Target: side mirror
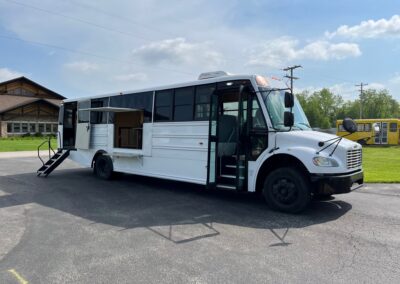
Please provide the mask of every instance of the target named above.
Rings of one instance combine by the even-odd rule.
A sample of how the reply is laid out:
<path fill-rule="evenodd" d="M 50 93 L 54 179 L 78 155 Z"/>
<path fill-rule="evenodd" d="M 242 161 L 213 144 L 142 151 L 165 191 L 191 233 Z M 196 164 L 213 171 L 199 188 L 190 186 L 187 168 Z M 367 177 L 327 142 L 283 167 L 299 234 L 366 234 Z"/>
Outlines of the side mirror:
<path fill-rule="evenodd" d="M 380 127 L 381 126 L 377 123 L 373 123 L 373 129 L 375 133 L 375 135 L 379 135 L 381 130 Z"/>
<path fill-rule="evenodd" d="M 353 133 L 357 132 L 357 125 L 354 121 L 353 119 L 349 118 L 344 118 L 343 123 L 343 128 L 344 128 L 346 132 Z"/>
<path fill-rule="evenodd" d="M 285 92 L 284 96 L 284 100 L 285 108 L 292 108 L 294 105 L 294 96 L 293 94 L 289 92 Z"/>
<path fill-rule="evenodd" d="M 293 113 L 289 111 L 285 111 L 284 114 L 284 126 L 287 127 L 292 127 L 294 124 L 294 117 Z"/>

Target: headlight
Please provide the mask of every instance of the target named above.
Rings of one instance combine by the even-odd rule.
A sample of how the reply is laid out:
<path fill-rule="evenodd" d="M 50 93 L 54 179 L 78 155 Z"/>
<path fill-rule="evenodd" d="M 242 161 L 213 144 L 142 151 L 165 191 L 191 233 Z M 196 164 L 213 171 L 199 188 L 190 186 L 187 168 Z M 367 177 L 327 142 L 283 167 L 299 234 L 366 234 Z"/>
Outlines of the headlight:
<path fill-rule="evenodd" d="M 337 167 L 339 166 L 337 161 L 335 159 L 326 157 L 318 156 L 316 157 L 314 157 L 313 160 L 314 165 L 322 167 Z"/>

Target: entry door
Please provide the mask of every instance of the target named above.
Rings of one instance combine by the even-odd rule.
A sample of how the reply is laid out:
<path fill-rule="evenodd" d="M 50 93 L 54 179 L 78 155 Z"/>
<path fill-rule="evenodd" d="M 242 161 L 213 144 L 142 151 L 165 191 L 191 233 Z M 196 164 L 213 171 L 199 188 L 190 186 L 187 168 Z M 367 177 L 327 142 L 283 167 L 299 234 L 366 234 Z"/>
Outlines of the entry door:
<path fill-rule="evenodd" d="M 388 123 L 386 122 L 382 122 L 381 125 L 381 144 L 387 144 L 388 142 Z"/>
<path fill-rule="evenodd" d="M 91 128 L 90 123 L 90 110 L 86 110 L 90 108 L 90 101 L 84 101 L 78 103 L 78 120 L 76 134 L 76 148 L 79 149 L 89 149 L 90 141 Z"/>
<path fill-rule="evenodd" d="M 210 99 L 210 107 L 209 126 L 209 130 L 208 161 L 207 184 L 208 188 L 215 188 L 216 186 L 217 163 L 218 131 L 218 118 L 219 96 L 214 91 Z"/>
<path fill-rule="evenodd" d="M 75 149 L 76 137 L 77 114 L 77 102 L 71 102 L 69 103 L 65 103 L 63 109 L 60 110 L 60 117 L 59 119 L 62 123 L 62 128 L 60 132 L 60 136 L 62 137 L 62 141 L 59 145 L 64 149 Z"/>
<path fill-rule="evenodd" d="M 236 188 L 240 191 L 245 189 L 247 184 L 247 160 L 248 160 L 246 147 L 248 143 L 248 132 L 247 128 L 248 126 L 247 122 L 248 96 L 248 92 L 242 86 L 239 91 L 238 110 L 237 138 L 236 171 Z"/>
<path fill-rule="evenodd" d="M 388 142 L 388 123 L 386 122 L 377 122 L 378 126 L 380 127 L 380 131 L 379 135 L 375 137 L 375 144 L 387 144 Z"/>

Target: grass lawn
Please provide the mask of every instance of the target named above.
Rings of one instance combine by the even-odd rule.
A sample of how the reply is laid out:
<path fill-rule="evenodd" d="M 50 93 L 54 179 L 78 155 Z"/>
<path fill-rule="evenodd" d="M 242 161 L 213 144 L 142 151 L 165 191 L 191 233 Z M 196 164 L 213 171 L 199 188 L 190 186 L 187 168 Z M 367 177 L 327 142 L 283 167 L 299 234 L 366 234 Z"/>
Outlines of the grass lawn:
<path fill-rule="evenodd" d="M 400 146 L 377 147 L 375 146 L 363 146 L 363 165 L 365 178 L 364 181 L 367 182 L 382 182 L 389 183 L 400 182 Z"/>
<path fill-rule="evenodd" d="M 9 138 L 4 138 L 0 139 L 0 152 L 21 151 L 30 151 L 37 150 L 38 145 L 40 144 L 48 138 L 44 137 L 11 137 Z M 52 144 L 53 149 L 57 149 L 57 143 L 55 138 L 52 138 Z M 48 149 L 47 144 L 46 144 L 41 147 L 42 151 Z"/>

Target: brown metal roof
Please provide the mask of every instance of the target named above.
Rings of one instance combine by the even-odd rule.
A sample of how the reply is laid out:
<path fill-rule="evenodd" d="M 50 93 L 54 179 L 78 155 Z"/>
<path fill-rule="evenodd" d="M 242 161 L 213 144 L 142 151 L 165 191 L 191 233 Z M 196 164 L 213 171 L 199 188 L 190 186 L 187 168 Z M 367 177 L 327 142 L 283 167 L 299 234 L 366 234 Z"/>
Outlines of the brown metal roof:
<path fill-rule="evenodd" d="M 35 102 L 40 101 L 44 101 L 57 107 L 61 106 L 61 100 L 51 99 L 45 99 L 41 98 L 29 97 L 10 95 L 0 95 L 0 113 L 2 113 L 22 106 Z"/>
<path fill-rule="evenodd" d="M 43 86 L 23 76 L 21 77 L 15 78 L 7 81 L 1 82 L 0 81 L 0 86 L 3 85 L 15 82 L 21 81 L 25 82 L 42 89 L 60 99 L 61 100 L 66 99 L 65 97 Z"/>

